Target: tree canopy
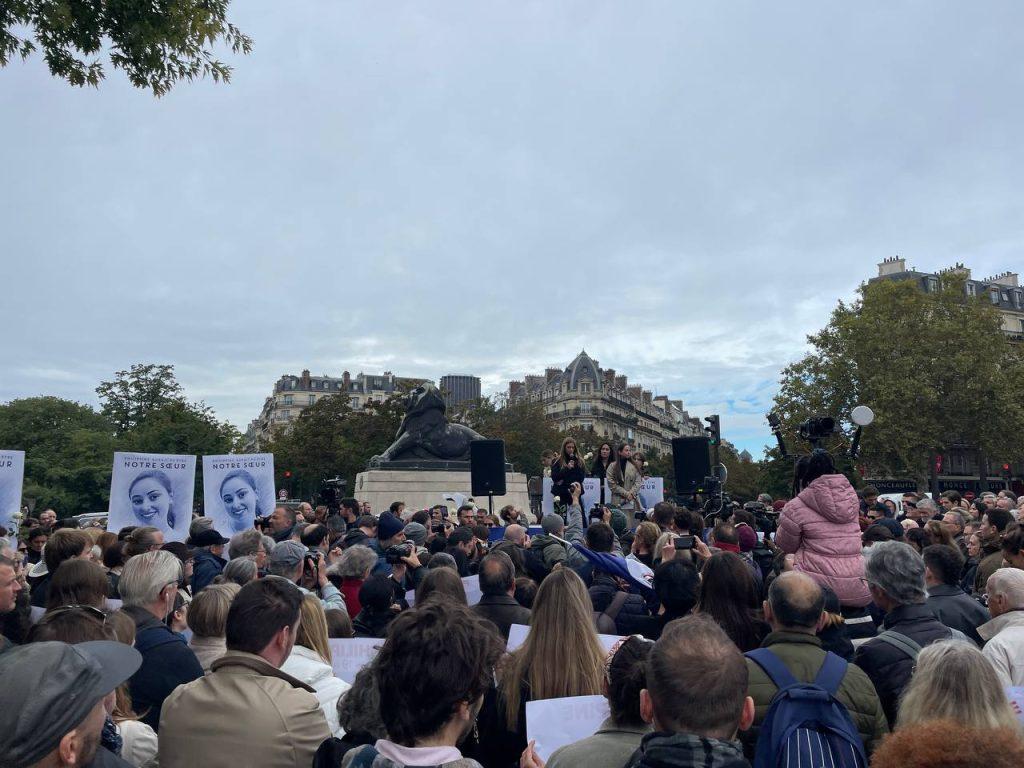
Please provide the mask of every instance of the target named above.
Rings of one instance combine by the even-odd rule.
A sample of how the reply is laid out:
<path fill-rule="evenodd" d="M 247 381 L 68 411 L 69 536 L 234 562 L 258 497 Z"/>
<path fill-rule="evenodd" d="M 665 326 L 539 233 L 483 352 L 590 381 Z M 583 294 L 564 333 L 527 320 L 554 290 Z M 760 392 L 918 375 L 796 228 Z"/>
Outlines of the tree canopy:
<path fill-rule="evenodd" d="M 1004 336 L 998 311 L 983 299 L 969 296 L 962 278 L 947 274 L 936 291 L 926 292 L 910 281 L 882 281 L 863 285 L 853 303 L 840 302 L 826 327 L 808 338 L 812 351 L 784 370 L 774 405 L 788 433 L 793 435 L 797 424 L 811 415 L 826 415 L 847 421 L 854 405 L 865 404 L 875 410 L 875 422 L 863 432 L 861 460 L 870 473 L 913 478 L 922 486 L 926 483 L 933 456 L 955 445 L 972 446 L 989 456 L 1016 461 L 1024 449 L 1016 437 L 1024 426 L 1024 362 L 1020 349 Z M 836 442 L 849 442 L 850 428 Z"/>
<path fill-rule="evenodd" d="M 111 2 L 107 0 L 6 0 L 0 3 L 0 65 L 6 66 L 13 57 L 27 58 L 35 51 L 40 50 L 52 74 L 76 86 L 97 86 L 106 74 L 99 54 L 106 49 L 111 64 L 124 72 L 134 87 L 150 89 L 156 96 L 164 96 L 177 82 L 210 76 L 214 81 L 230 81 L 232 68 L 217 59 L 212 50 L 216 45 L 224 45 L 233 53 L 250 54 L 253 41 L 227 20 L 228 0 L 157 0 L 153 2 Z"/>

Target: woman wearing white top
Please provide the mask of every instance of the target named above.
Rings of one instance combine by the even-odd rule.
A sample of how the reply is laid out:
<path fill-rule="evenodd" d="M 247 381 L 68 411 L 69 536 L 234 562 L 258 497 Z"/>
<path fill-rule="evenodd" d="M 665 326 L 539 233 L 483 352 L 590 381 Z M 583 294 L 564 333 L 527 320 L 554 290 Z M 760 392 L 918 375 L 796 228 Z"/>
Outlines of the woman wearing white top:
<path fill-rule="evenodd" d="M 332 666 L 325 613 L 320 601 L 314 594 L 308 594 L 303 597 L 300 625 L 293 650 L 280 670 L 313 687 L 332 734 L 338 738 L 344 737 L 344 730 L 339 724 L 337 709 L 338 698 L 352 686 L 334 675 Z"/>

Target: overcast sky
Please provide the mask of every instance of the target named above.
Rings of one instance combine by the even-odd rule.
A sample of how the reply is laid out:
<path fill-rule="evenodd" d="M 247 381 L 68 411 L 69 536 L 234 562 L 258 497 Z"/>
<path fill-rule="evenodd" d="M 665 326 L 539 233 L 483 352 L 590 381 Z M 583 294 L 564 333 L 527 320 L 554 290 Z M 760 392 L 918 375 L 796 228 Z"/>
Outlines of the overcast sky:
<path fill-rule="evenodd" d="M 924 270 L 964 261 L 980 276 L 1021 267 L 1024 163 L 1024 8 L 1017 2 L 963 2 L 852 3 L 350 2 L 247 2 L 233 2 L 229 17 L 255 40 L 252 56 L 224 56 L 236 69 L 231 85 L 181 84 L 159 101 L 111 68 L 99 90 L 80 90 L 51 77 L 39 55 L 0 70 L 2 294 L 0 401 L 48 393 L 95 404 L 95 384 L 135 362 L 172 362 L 188 393 L 243 429 L 283 373 L 392 372 L 434 378 L 447 373 L 476 373 L 489 393 L 505 389 L 508 379 L 569 362 L 581 349 L 647 387 L 682 399 L 696 416 L 721 411 L 724 437 L 757 453 L 771 439 L 764 421 L 781 369 L 804 352 L 805 335 L 825 324 L 838 298 L 848 298 L 884 257 L 899 253 Z"/>

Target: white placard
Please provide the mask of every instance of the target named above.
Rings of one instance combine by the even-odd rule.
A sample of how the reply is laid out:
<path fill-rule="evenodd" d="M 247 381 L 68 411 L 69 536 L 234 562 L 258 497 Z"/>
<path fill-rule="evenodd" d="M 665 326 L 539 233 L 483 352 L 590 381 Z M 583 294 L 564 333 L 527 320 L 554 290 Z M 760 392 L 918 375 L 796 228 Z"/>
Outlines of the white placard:
<path fill-rule="evenodd" d="M 528 701 L 526 705 L 527 739 L 535 741 L 535 751 L 542 761 L 548 761 L 555 750 L 593 735 L 610 713 L 607 699 L 600 695 L 591 695 L 534 701 Z"/>
<path fill-rule="evenodd" d="M 13 531 L 15 538 L 17 533 L 17 528 L 21 521 L 21 506 L 24 474 L 25 452 L 18 450 L 1 450 L 0 455 L 0 525 L 9 531 Z"/>
<path fill-rule="evenodd" d="M 641 505 L 644 510 L 648 510 L 664 500 L 664 481 L 662 477 L 648 477 L 643 480 L 639 490 L 639 496 Z"/>
<path fill-rule="evenodd" d="M 508 652 L 512 652 L 522 646 L 525 641 L 530 629 L 528 625 L 511 624 L 506 648 Z M 598 639 L 607 654 L 610 652 L 626 637 L 615 635 L 598 634 Z"/>
<path fill-rule="evenodd" d="M 166 541 L 182 541 L 187 538 L 192 515 L 196 457 L 185 455 L 167 455 L 115 452 L 114 458 L 107 526 L 108 531 L 117 532 L 128 526 L 154 526 L 163 532 Z"/>
<path fill-rule="evenodd" d="M 581 504 L 586 522 L 587 514 L 594 505 L 600 502 L 600 488 L 601 482 L 599 478 L 588 477 L 583 480 L 583 494 L 581 498 Z M 553 480 L 549 477 L 544 477 L 542 484 L 542 515 L 554 514 L 554 501 L 552 490 Z M 606 485 L 605 500 L 611 499 Z"/>
<path fill-rule="evenodd" d="M 472 576 L 462 578 L 464 588 L 469 606 L 475 605 L 479 602 L 482 595 L 478 575 L 470 575 Z M 408 590 L 405 594 L 406 603 L 411 607 L 415 606 L 416 602 L 415 590 Z"/>
<path fill-rule="evenodd" d="M 213 526 L 221 535 L 229 538 L 236 533 L 253 527 L 255 518 L 272 513 L 275 505 L 274 454 L 259 454 L 235 454 L 203 457 L 204 515 L 213 521 Z"/>
<path fill-rule="evenodd" d="M 334 675 L 350 684 L 354 683 L 356 675 L 363 667 L 374 659 L 378 651 L 385 643 L 385 639 L 375 638 L 357 638 L 343 639 L 333 638 L 328 640 L 332 656 L 332 664 Z"/>

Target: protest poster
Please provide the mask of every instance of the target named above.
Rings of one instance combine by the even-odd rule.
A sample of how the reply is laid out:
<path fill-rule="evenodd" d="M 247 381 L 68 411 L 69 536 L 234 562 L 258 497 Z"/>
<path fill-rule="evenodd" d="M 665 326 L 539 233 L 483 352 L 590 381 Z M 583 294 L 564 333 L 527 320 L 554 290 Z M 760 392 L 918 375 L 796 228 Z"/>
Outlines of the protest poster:
<path fill-rule="evenodd" d="M 535 742 L 535 750 L 539 758 L 546 762 L 557 749 L 593 735 L 604 720 L 611 716 L 607 699 L 602 694 L 531 701 L 526 702 L 526 723 L 527 739 Z"/>
<path fill-rule="evenodd" d="M 597 478 L 585 478 L 583 484 L 583 494 L 581 498 L 582 508 L 585 514 L 596 504 L 600 503 L 601 480 Z M 554 498 L 552 492 L 552 481 L 551 477 L 544 477 L 542 485 L 542 514 L 554 514 Z M 606 485 L 605 499 L 611 498 Z"/>
<path fill-rule="evenodd" d="M 153 526 L 163 532 L 165 541 L 181 541 L 187 538 L 192 515 L 196 456 L 115 452 L 114 457 L 107 525 L 107 531 L 116 532 L 127 526 Z"/>
<path fill-rule="evenodd" d="M 478 575 L 472 575 L 461 579 L 466 593 L 467 603 L 470 606 L 476 605 L 480 600 L 482 595 Z M 405 594 L 406 603 L 411 607 L 415 605 L 416 599 L 415 590 L 408 590 Z"/>
<path fill-rule="evenodd" d="M 255 519 L 272 513 L 275 505 L 274 454 L 264 453 L 260 454 L 234 454 L 203 457 L 203 479 L 204 515 L 213 521 L 213 527 L 223 536 L 229 538 L 236 533 L 253 527 Z"/>
<path fill-rule="evenodd" d="M 357 673 L 367 664 L 374 659 L 378 651 L 384 644 L 384 639 L 374 638 L 351 638 L 349 639 L 329 639 L 328 643 L 332 657 L 332 665 L 335 676 L 350 684 L 354 682 Z"/>
<path fill-rule="evenodd" d="M 647 477 L 643 481 L 639 490 L 638 494 L 641 506 L 645 510 L 650 510 L 657 504 L 664 501 L 664 481 L 662 477 Z"/>
<path fill-rule="evenodd" d="M 530 629 L 528 625 L 511 624 L 506 649 L 509 653 L 522 646 L 525 641 Z M 617 649 L 626 638 L 622 636 L 614 635 L 598 634 L 599 642 L 607 653 Z"/>
<path fill-rule="evenodd" d="M 21 521 L 21 507 L 24 473 L 25 451 L 15 450 L 1 450 L 0 455 L 0 526 L 15 532 Z"/>

